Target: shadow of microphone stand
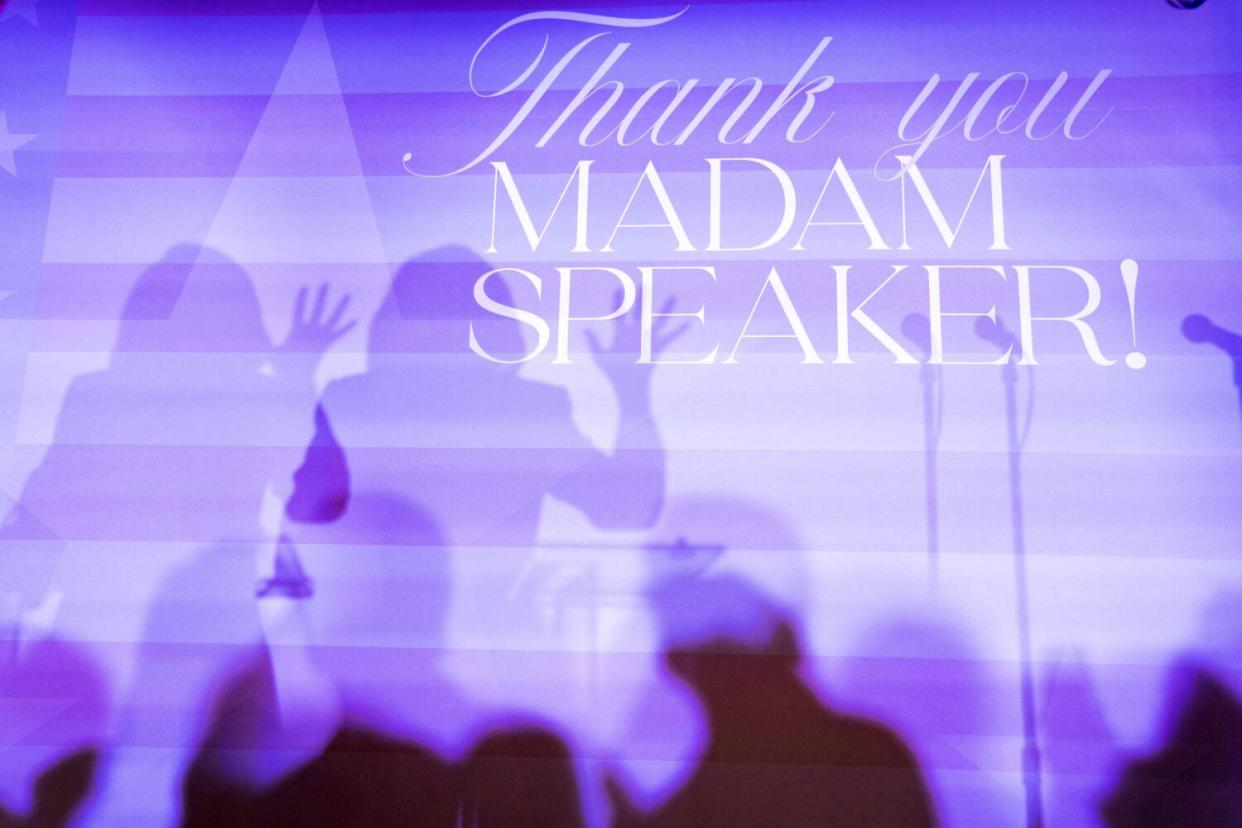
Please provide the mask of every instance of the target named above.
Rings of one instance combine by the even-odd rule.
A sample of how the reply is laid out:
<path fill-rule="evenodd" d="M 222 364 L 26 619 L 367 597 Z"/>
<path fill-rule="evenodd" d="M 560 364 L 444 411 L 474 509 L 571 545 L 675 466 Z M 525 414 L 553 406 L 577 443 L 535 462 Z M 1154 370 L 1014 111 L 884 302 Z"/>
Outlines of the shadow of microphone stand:
<path fill-rule="evenodd" d="M 1028 400 L 1025 415 L 1020 426 L 1017 398 L 1018 372 L 1012 352 L 1018 349 L 1016 340 L 998 317 L 994 323 L 981 317 L 976 324 L 976 334 L 997 347 L 1009 357 L 1002 366 L 1002 382 L 1005 398 L 1014 574 L 1020 665 L 1020 686 L 1023 732 L 1022 768 L 1025 792 L 1026 824 L 1029 828 L 1042 828 L 1044 823 L 1041 790 L 1041 763 L 1038 739 L 1032 659 L 1021 468 L 1021 456 L 1030 428 L 1034 406 L 1035 393 L 1033 372 L 1028 370 Z"/>
<path fill-rule="evenodd" d="M 902 320 L 901 329 L 904 336 L 922 351 L 925 359 L 920 369 L 920 381 L 923 387 L 924 444 L 926 507 L 926 541 L 930 588 L 934 597 L 939 598 L 939 559 L 940 555 L 938 501 L 938 447 L 940 438 L 943 409 L 942 379 L 940 366 L 929 364 L 931 349 L 930 326 L 928 318 L 921 314 L 910 314 Z"/>

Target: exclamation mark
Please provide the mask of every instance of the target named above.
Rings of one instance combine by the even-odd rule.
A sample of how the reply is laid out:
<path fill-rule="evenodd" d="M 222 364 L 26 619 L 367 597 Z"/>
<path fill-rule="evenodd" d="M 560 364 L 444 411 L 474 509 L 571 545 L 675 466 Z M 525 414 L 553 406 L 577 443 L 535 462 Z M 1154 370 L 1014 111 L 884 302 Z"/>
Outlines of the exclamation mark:
<path fill-rule="evenodd" d="M 1139 267 L 1135 259 L 1123 259 L 1120 265 L 1123 281 L 1126 289 L 1129 308 L 1132 343 L 1137 349 L 1136 324 L 1136 291 Z M 1145 355 L 1136 349 L 1126 355 L 1124 360 L 1127 367 L 1136 370 L 1144 368 L 1147 361 Z"/>

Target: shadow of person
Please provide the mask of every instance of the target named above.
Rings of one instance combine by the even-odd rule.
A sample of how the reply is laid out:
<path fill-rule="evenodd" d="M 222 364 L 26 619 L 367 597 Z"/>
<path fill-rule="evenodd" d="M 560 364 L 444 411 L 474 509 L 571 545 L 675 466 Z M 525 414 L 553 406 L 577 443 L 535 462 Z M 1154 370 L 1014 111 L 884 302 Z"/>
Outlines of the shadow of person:
<path fill-rule="evenodd" d="M 616 641 L 652 641 L 677 623 L 688 623 L 670 610 L 653 618 L 652 588 L 703 573 L 733 573 L 758 590 L 780 596 L 787 610 L 795 613 L 806 606 L 806 582 L 802 540 L 783 514 L 774 507 L 745 498 L 710 492 L 680 494 L 670 500 L 637 561 L 641 568 L 625 601 L 616 603 L 630 614 L 631 623 L 616 633 Z M 645 810 L 666 798 L 684 779 L 686 765 L 695 758 L 707 727 L 695 697 L 676 676 L 670 674 L 658 647 L 648 643 L 638 664 L 630 651 L 607 658 L 599 686 L 612 702 L 619 728 L 611 766 L 626 776 L 632 798 Z"/>
<path fill-rule="evenodd" d="M 658 518 L 664 495 L 664 454 L 648 408 L 650 365 L 620 366 L 611 357 L 638 343 L 620 342 L 600 355 L 618 393 L 622 417 L 615 453 L 599 452 L 573 425 L 569 398 L 564 390 L 519 376 L 517 365 L 494 363 L 466 350 L 470 330 L 495 353 L 523 353 L 522 332 L 516 321 L 485 312 L 474 300 L 474 282 L 491 268 L 469 250 L 445 247 L 408 262 L 396 273 L 389 293 L 370 325 L 368 372 L 331 382 L 322 396 L 323 421 L 349 456 L 349 474 L 357 488 L 398 492 L 423 505 L 437 517 L 452 547 L 529 547 L 534 543 L 543 496 L 551 494 L 577 507 L 601 527 L 644 528 Z M 345 492 L 324 486 L 342 479 L 332 475 L 308 475 L 305 490 L 294 493 L 301 512 L 312 513 L 344 501 Z M 492 280 L 493 300 L 512 301 L 503 282 Z M 317 444 L 328 445 L 332 437 L 324 434 Z"/>
<path fill-rule="evenodd" d="M 1210 672 L 1192 663 L 1175 666 L 1173 681 L 1175 687 L 1172 720 L 1163 746 L 1151 757 L 1133 762 L 1124 772 L 1102 809 L 1105 824 L 1113 828 L 1139 828 L 1175 825 L 1196 828 L 1242 824 L 1242 703 Z"/>
<path fill-rule="evenodd" d="M 322 753 L 265 791 L 255 793 L 212 769 L 200 758 L 187 777 L 184 826 L 235 826 L 335 826 L 454 825 L 458 809 L 458 782 L 452 766 L 423 747 L 364 729 L 346 727 L 337 732 Z M 209 750 L 242 753 L 253 743 L 240 733 L 239 725 L 231 724 L 214 730 Z"/>
<path fill-rule="evenodd" d="M 616 780 L 609 783 L 618 825 L 810 826 L 815 825 L 932 825 L 934 820 L 919 769 L 911 753 L 894 733 L 871 721 L 839 714 L 825 707 L 799 675 L 801 658 L 797 635 L 789 619 L 765 597 L 735 575 L 677 579 L 658 587 L 652 599 L 664 633 L 667 668 L 690 687 L 706 712 L 710 729 L 707 744 L 689 780 L 661 807 L 645 815 L 632 805 Z"/>
<path fill-rule="evenodd" d="M 163 579 L 149 607 L 135 661 L 134 675 L 119 709 L 109 757 L 107 783 L 91 815 L 104 823 L 118 824 L 174 824 L 180 809 L 180 784 L 199 741 L 214 690 L 262 645 L 264 635 L 254 596 L 256 549 L 248 544 L 221 544 L 202 548 Z"/>
<path fill-rule="evenodd" d="M 390 290 L 370 324 L 367 372 L 331 382 L 320 397 L 322 416 L 307 458 L 331 464 L 333 442 L 344 449 L 347 470 L 316 470 L 313 462 L 299 471 L 290 517 L 328 515 L 350 499 L 349 490 L 388 491 L 414 502 L 436 517 L 448 549 L 453 589 L 450 628 L 454 674 L 478 693 L 491 693 L 496 704 L 537 708 L 548 703 L 549 676 L 574 659 L 561 654 L 557 628 L 523 580 L 538 559 L 534 550 L 547 497 L 570 504 L 603 529 L 647 528 L 658 518 L 665 496 L 665 454 L 650 408 L 651 365 L 637 365 L 638 325 L 632 315 L 618 320 L 612 344 L 594 346 L 596 361 L 615 391 L 620 411 L 613 451 L 600 451 L 574 424 L 570 399 L 564 389 L 521 376 L 518 365 L 492 362 L 468 350 L 470 333 L 493 355 L 520 355 L 526 351 L 520 323 L 481 309 L 474 296 L 475 282 L 492 268 L 467 248 L 436 249 L 404 264 L 394 275 Z M 491 279 L 486 286 L 492 300 L 512 305 L 511 290 L 502 279 Z M 300 552 L 317 531 L 314 526 L 292 525 L 288 529 Z M 656 348 L 668 342 L 664 332 L 656 331 Z M 546 659 L 527 656 L 534 649 L 550 655 Z M 308 575 L 316 577 L 314 564 L 304 563 Z"/>
<path fill-rule="evenodd" d="M 184 784 L 185 825 L 276 826 L 319 825 L 454 825 L 463 813 L 472 825 L 578 825 L 580 810 L 569 750 L 550 731 L 532 726 L 507 726 L 478 739 L 480 714 L 439 673 L 440 640 L 450 587 L 445 549 L 438 525 L 427 511 L 392 493 L 353 492 L 343 516 L 317 527 L 313 543 L 305 543 L 297 554 L 314 577 L 313 590 L 286 606 L 283 634 L 225 690 Z M 298 671 L 308 660 L 333 687 L 337 702 L 312 722 L 298 696 Z M 308 732 L 322 729 L 328 716 L 326 745 L 307 755 Z M 274 755 L 290 753 L 296 761 Z"/>
<path fill-rule="evenodd" d="M 5 537 L 53 536 L 68 540 L 154 540 L 209 541 L 224 537 L 239 540 L 257 537 L 257 513 L 264 488 L 275 479 L 283 484 L 297 457 L 287 451 L 283 470 L 270 447 L 286 445 L 308 431 L 306 418 L 314 403 L 312 374 L 320 352 L 349 327 L 324 327 L 325 322 L 339 323 L 343 304 L 326 320 L 322 292 L 313 316 L 303 317 L 305 298 L 299 303 L 288 342 L 276 348 L 267 337 L 257 295 L 248 274 L 221 253 L 184 245 L 140 275 L 124 304 L 108 369 L 76 377 L 65 394 L 52 443 L 41 465 L 30 474 L 20 498 L 22 509 L 9 516 L 4 525 Z"/>
<path fill-rule="evenodd" d="M 69 825 L 90 791 L 98 758 L 96 750 L 90 749 L 75 752 L 61 760 L 36 779 L 33 806 L 25 818 L 9 813 L 0 806 L 0 828 L 58 828 Z"/>
<path fill-rule="evenodd" d="M 999 825 L 1014 822 L 1019 804 L 996 780 L 995 754 L 987 748 L 996 733 L 1020 733 L 1017 705 L 1011 702 L 1010 684 L 981 658 L 965 627 L 939 608 L 934 613 L 914 612 L 878 619 L 853 646 L 838 675 L 829 679 L 839 706 L 880 719 L 895 727 L 908 740 L 925 773 L 940 817 L 948 825 Z"/>
<path fill-rule="evenodd" d="M 97 668 L 81 648 L 49 638 L 32 644 L 17 662 L 0 677 L 0 826 L 39 828 L 66 825 L 79 814 L 93 792 L 108 712 L 105 687 Z"/>
<path fill-rule="evenodd" d="M 221 691 L 204 738 L 183 785 L 185 825 L 340 825 L 453 824 L 459 787 L 449 761 L 412 737 L 435 716 L 453 717 L 435 674 L 435 646 L 439 641 L 450 587 L 442 538 L 434 518 L 414 504 L 388 493 L 354 492 L 345 511 L 322 518 L 296 555 L 310 573 L 302 590 L 275 590 L 262 599 L 269 633 L 266 648 Z M 331 687 L 332 704 L 317 704 L 313 692 L 317 677 Z"/>
<path fill-rule="evenodd" d="M 486 736 L 474 747 L 462 770 L 462 792 L 461 824 L 486 828 L 508 828 L 512 826 L 527 826 L 543 828 L 576 828 L 584 824 L 572 756 L 564 742 L 548 729 L 533 725 L 512 725 L 500 728 Z"/>
<path fill-rule="evenodd" d="M 47 626 L 60 636 L 81 642 L 104 675 L 105 693 L 121 716 L 110 724 L 121 757 L 149 742 L 183 750 L 193 742 L 174 743 L 189 734 L 178 718 L 190 704 L 182 693 L 197 691 L 210 663 L 223 664 L 230 644 L 253 645 L 259 634 L 253 611 L 254 561 L 262 549 L 261 511 L 268 488 L 285 491 L 301 445 L 306 442 L 315 398 L 313 371 L 323 351 L 346 330 L 343 300 L 329 311 L 325 285 L 309 310 L 305 290 L 299 295 L 287 341 L 278 347 L 268 339 L 255 286 L 246 271 L 217 251 L 185 244 L 139 275 L 122 307 L 113 351 L 107 369 L 75 377 L 66 391 L 50 448 L 26 480 L 19 502 L 0 528 L 5 560 L 0 573 L 13 615 L 51 605 Z M 106 800 L 110 789 L 111 761 L 100 766 Z M 140 693 L 129 690 L 139 660 L 143 660 Z M 151 795 L 155 779 L 139 777 L 138 787 Z M 157 718 L 131 715 L 134 702 Z M 182 567 L 180 580 L 166 576 Z M 204 553 L 201 544 L 221 544 Z"/>
<path fill-rule="evenodd" d="M 139 275 L 124 304 L 108 368 L 74 378 L 65 394 L 51 444 L 39 466 L 29 474 L 18 501 L 0 528 L 6 560 L 4 580 L 21 571 L 21 583 L 3 583 L 6 594 L 15 594 L 18 613 L 40 603 L 51 590 L 64 595 L 56 627 L 72 638 L 132 641 L 150 593 L 169 566 L 184 559 L 187 549 L 202 543 L 259 541 L 263 536 L 259 518 L 268 486 L 285 491 L 298 451 L 278 447 L 305 445 L 315 398 L 312 373 L 320 355 L 349 325 L 341 325 L 342 303 L 328 314 L 323 289 L 309 314 L 302 295 L 287 342 L 277 348 L 267 337 L 258 298 L 248 273 L 217 251 L 185 244 Z M 119 625 L 105 631 L 99 628 L 101 618 Z M 134 543 L 150 543 L 141 555 L 134 553 Z"/>
<path fill-rule="evenodd" d="M 263 599 L 278 684 L 290 703 L 298 698 L 298 677 L 310 669 L 328 683 L 336 697 L 336 712 L 348 723 L 425 744 L 445 755 L 460 755 L 481 712 L 442 672 L 446 627 L 453 591 L 451 555 L 439 522 L 431 512 L 394 491 L 352 491 L 347 510 L 335 521 L 299 526 L 297 556 L 313 585 L 313 595 L 303 600 L 276 599 L 273 613 L 266 608 L 273 600 Z"/>
<path fill-rule="evenodd" d="M 1236 584 L 1225 587 L 1205 605 L 1190 645 L 1169 670 L 1162 714 L 1161 746 L 1148 757 L 1131 761 L 1120 775 L 1102 808 L 1107 825 L 1123 828 L 1171 824 L 1193 826 L 1242 824 L 1242 672 L 1242 634 L 1237 620 L 1242 616 L 1242 593 Z"/>
<path fill-rule="evenodd" d="M 483 737 L 463 761 L 455 765 L 419 744 L 353 725 L 343 726 L 319 755 L 267 790 L 257 791 L 238 776 L 236 757 L 231 768 L 220 761 L 223 756 L 245 757 L 252 751 L 270 749 L 273 739 L 274 689 L 269 666 L 261 661 L 241 676 L 225 697 L 225 702 L 185 784 L 185 828 L 317 826 L 467 825 L 488 828 L 507 826 L 574 828 L 583 824 L 572 758 L 564 743 L 550 731 L 532 726 L 505 727 Z"/>

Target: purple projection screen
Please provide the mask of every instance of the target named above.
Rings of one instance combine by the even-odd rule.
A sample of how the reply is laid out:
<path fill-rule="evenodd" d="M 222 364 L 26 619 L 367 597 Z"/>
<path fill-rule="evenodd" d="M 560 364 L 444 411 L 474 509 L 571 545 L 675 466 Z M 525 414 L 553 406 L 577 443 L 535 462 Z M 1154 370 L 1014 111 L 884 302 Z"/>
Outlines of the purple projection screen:
<path fill-rule="evenodd" d="M 808 0 L 537 4 L 503 0 L 5 0 L 0 18 L 0 825 L 62 826 L 1242 826 L 1242 5 L 1234 0 Z"/>

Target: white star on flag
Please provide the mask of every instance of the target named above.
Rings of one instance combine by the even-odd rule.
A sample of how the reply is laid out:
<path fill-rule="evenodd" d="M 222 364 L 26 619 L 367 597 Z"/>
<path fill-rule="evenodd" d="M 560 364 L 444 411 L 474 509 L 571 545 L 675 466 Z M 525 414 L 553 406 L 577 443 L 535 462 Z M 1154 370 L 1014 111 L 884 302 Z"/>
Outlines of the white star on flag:
<path fill-rule="evenodd" d="M 38 136 L 31 134 L 16 134 L 9 132 L 5 113 L 0 110 L 0 168 L 15 178 L 17 173 L 14 151 L 20 148 Z"/>
<path fill-rule="evenodd" d="M 8 2 L 0 4 L 0 23 L 15 17 L 20 17 L 26 20 L 33 26 L 38 27 L 39 23 L 36 8 L 36 0 L 8 0 Z"/>

